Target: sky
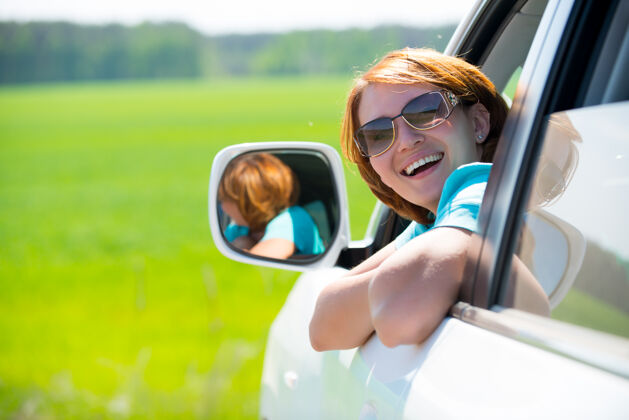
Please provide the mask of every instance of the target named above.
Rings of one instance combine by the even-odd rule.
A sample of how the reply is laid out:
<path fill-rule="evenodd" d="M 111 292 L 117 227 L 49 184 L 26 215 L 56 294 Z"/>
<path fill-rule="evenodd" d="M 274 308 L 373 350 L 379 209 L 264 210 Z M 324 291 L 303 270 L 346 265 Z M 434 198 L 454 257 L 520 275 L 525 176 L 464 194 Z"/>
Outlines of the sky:
<path fill-rule="evenodd" d="M 378 0 L 365 0 L 361 2 L 337 0 L 312 0 L 308 1 L 292 0 L 180 0 L 172 1 L 144 0 L 0 0 L 0 20 L 28 21 L 33 20 L 63 20 L 81 23 L 112 23 L 135 24 L 145 21 L 182 21 L 209 35 L 233 33 L 282 32 L 291 30 L 320 28 L 333 29 L 343 29 L 351 27 L 371 27 L 384 24 L 402 24 L 414 26 L 436 25 L 458 22 L 473 5 L 476 0 L 397 0 L 393 2 Z"/>

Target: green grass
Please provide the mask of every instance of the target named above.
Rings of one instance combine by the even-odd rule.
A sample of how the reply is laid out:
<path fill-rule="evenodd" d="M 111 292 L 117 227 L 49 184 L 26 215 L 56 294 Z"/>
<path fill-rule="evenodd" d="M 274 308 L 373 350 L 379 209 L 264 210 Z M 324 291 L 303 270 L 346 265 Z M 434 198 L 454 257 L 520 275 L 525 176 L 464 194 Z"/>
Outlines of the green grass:
<path fill-rule="evenodd" d="M 184 81 L 3 87 L 0 94 L 0 418 L 256 418 L 263 356 L 268 329 L 298 274 L 234 263 L 218 253 L 211 240 L 207 220 L 207 186 L 212 158 L 222 147 L 239 142 L 289 140 L 320 141 L 338 147 L 339 124 L 349 79 L 277 79 L 273 80 Z M 361 237 L 375 201 L 354 171 L 347 171 L 353 238 Z"/>

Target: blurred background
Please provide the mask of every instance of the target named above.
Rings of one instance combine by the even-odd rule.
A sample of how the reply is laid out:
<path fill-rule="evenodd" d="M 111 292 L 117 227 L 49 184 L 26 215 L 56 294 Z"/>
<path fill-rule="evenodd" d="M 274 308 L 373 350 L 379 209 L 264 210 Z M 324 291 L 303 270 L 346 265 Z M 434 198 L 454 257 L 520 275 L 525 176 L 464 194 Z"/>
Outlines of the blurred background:
<path fill-rule="evenodd" d="M 324 1 L 307 7 L 279 1 L 217 5 L 185 0 L 173 4 L 123 1 L 96 2 L 7 0 L 0 3 L 0 419 L 86 418 L 256 418 L 266 335 L 299 273 L 242 265 L 220 256 L 211 240 L 207 219 L 207 187 L 212 159 L 222 147 L 239 142 L 292 140 L 325 142 L 338 149 L 338 132 L 346 94 L 355 75 L 390 50 L 408 46 L 426 46 L 442 50 L 471 1 L 451 1 L 444 5 L 426 1 L 401 1 L 391 5 L 366 2 L 360 8 Z M 375 200 L 351 167 L 346 166 L 353 240 L 362 237 Z"/>

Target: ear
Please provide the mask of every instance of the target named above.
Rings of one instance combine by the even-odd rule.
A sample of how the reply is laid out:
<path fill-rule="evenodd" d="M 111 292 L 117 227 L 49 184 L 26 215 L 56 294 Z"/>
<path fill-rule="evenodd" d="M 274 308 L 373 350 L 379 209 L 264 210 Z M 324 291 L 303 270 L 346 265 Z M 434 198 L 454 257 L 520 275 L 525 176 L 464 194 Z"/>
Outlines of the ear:
<path fill-rule="evenodd" d="M 490 129 L 490 115 L 488 111 L 484 105 L 479 102 L 470 107 L 468 110 L 468 115 L 472 124 L 474 138 L 477 144 L 481 144 L 485 142 L 489 133 Z"/>

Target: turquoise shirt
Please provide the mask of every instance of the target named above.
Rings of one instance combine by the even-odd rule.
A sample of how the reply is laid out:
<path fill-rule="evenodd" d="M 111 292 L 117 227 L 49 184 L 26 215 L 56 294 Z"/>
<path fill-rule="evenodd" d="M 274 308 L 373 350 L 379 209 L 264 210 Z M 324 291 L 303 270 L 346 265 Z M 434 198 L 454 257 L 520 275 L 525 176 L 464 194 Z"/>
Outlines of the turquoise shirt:
<path fill-rule="evenodd" d="M 260 242 L 270 239 L 280 238 L 289 240 L 295 244 L 296 252 L 294 253 L 298 255 L 302 254 L 311 255 L 321 254 L 325 249 L 317 227 L 312 218 L 305 209 L 299 206 L 293 206 L 283 211 L 270 221 L 265 228 L 265 232 Z M 249 231 L 248 227 L 231 224 L 227 226 L 224 233 L 227 240 L 231 242 L 237 237 L 247 235 Z"/>
<path fill-rule="evenodd" d="M 395 240 L 395 245 L 397 249 L 419 235 L 437 227 L 454 227 L 476 232 L 478 214 L 492 165 L 488 163 L 473 163 L 460 166 L 446 180 L 440 199 L 436 216 L 432 224 L 424 225 L 413 221 Z"/>
<path fill-rule="evenodd" d="M 249 233 L 249 228 L 246 226 L 238 225 L 231 223 L 225 228 L 224 234 L 226 238 L 229 242 L 233 242 L 237 238 L 243 236 L 247 236 Z"/>

